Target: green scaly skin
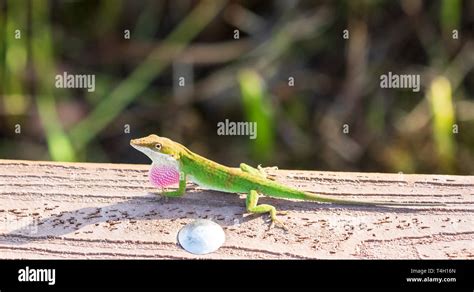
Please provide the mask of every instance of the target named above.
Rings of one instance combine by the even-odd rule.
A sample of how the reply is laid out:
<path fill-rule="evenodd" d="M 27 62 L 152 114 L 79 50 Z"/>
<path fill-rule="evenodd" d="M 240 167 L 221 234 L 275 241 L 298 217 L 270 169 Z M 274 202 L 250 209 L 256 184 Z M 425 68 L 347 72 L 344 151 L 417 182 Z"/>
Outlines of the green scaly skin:
<path fill-rule="evenodd" d="M 180 173 L 179 188 L 175 191 L 162 192 L 164 196 L 178 197 L 184 195 L 186 190 L 186 180 L 190 179 L 202 187 L 209 189 L 232 193 L 246 193 L 246 208 L 249 213 L 269 213 L 273 224 L 276 223 L 281 227 L 286 228 L 284 224 L 276 218 L 277 212 L 274 206 L 263 204 L 258 205 L 258 198 L 259 194 L 277 198 L 294 199 L 330 203 L 370 206 L 381 205 L 400 205 L 402 204 L 379 203 L 343 200 L 330 198 L 298 190 L 284 185 L 268 179 L 261 169 L 257 169 L 241 163 L 240 168 L 231 168 L 220 164 L 194 153 L 182 145 L 169 139 L 155 135 L 150 135 L 146 137 L 131 140 L 130 143 L 133 147 L 144 153 L 154 161 L 157 159 L 167 159 L 171 158 L 177 161 Z"/>

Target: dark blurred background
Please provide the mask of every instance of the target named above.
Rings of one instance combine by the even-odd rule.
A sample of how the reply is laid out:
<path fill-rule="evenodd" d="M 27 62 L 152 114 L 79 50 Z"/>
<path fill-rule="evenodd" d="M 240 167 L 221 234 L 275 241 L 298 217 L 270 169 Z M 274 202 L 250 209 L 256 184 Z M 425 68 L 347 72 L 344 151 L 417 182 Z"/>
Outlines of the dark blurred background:
<path fill-rule="evenodd" d="M 154 1 L 114 0 L 88 1 L 0 0 L 0 159 L 15 159 L 131 163 L 147 163 L 147 158 L 129 146 L 129 139 L 154 133 L 176 140 L 196 152 L 224 164 L 233 165 L 243 162 L 290 169 L 427 173 L 473 174 L 474 168 L 474 1 L 447 0 L 443 1 L 406 0 L 402 1 Z M 70 74 L 95 74 L 95 91 L 55 88 L 55 75 L 66 72 Z M 258 137 L 254 141 L 247 136 L 218 136 L 217 123 L 226 121 L 257 121 Z M 380 88 L 380 76 L 389 72 L 400 74 L 420 74 L 421 90 Z M 185 86 L 179 87 L 179 77 L 185 77 Z"/>

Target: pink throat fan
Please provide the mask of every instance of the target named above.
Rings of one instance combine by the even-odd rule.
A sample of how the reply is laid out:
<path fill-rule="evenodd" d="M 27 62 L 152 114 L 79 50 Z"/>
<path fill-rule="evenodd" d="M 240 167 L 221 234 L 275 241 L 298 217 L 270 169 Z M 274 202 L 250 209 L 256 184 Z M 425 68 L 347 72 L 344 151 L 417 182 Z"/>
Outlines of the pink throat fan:
<path fill-rule="evenodd" d="M 152 184 L 157 187 L 163 188 L 169 186 L 170 186 L 179 182 L 179 172 L 177 168 L 169 165 L 160 165 L 156 166 L 152 166 L 152 167 L 149 173 L 149 179 Z"/>

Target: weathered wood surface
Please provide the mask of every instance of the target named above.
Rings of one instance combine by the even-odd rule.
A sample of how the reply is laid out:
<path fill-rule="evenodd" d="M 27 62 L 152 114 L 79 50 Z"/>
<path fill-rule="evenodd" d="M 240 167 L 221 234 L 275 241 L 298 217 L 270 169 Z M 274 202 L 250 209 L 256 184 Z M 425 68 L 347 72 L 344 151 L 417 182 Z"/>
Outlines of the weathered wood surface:
<path fill-rule="evenodd" d="M 268 202 L 289 213 L 281 216 L 289 228 L 289 232 L 276 228 L 268 230 L 267 216 L 246 215 L 244 196 L 207 191 L 190 184 L 185 197 L 163 199 L 151 193 L 157 191 L 147 183 L 147 165 L 36 162 L 28 161 L 0 160 L 0 258 L 243 258 L 381 258 L 426 259 L 474 258 L 474 176 L 418 175 L 301 171 L 272 171 L 281 182 L 306 190 L 331 195 L 338 198 L 413 203 L 402 207 L 368 207 L 335 205 L 261 198 L 260 202 Z M 215 253 L 199 257 L 186 252 L 177 245 L 177 233 L 182 226 L 198 218 L 210 218 L 224 227 L 227 242 Z M 442 202 L 445 206 L 420 206 L 416 204 Z"/>

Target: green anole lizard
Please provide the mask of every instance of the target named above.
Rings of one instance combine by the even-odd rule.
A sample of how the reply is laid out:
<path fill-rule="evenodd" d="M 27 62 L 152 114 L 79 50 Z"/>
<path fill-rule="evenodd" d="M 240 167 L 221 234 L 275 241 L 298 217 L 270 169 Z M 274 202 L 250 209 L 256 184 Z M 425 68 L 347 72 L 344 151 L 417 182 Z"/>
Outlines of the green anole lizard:
<path fill-rule="evenodd" d="M 186 190 L 186 181 L 189 180 L 205 188 L 230 193 L 246 193 L 246 210 L 251 213 L 269 213 L 273 224 L 275 223 L 286 229 L 285 225 L 277 219 L 277 212 L 274 206 L 266 204 L 257 205 L 259 194 L 278 198 L 295 199 L 320 202 L 369 206 L 380 205 L 394 205 L 389 203 L 379 203 L 343 200 L 326 197 L 295 189 L 266 178 L 265 173 L 244 163 L 240 164 L 240 168 L 232 168 L 217 163 L 193 152 L 184 146 L 167 138 L 153 135 L 137 139 L 131 139 L 130 145 L 147 155 L 152 161 L 149 177 L 152 184 L 163 189 L 168 186 L 179 183 L 178 189 L 174 191 L 162 191 L 163 196 L 178 197 L 184 195 Z"/>

